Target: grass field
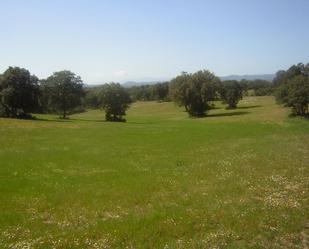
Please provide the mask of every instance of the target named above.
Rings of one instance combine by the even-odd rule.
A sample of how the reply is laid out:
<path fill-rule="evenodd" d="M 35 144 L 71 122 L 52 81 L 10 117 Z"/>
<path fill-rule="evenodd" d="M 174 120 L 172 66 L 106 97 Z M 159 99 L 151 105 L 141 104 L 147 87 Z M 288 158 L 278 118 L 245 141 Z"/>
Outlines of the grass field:
<path fill-rule="evenodd" d="M 276 105 L 273 97 L 248 97 L 240 102 L 239 109 L 226 111 L 222 106 L 211 111 L 209 117 L 191 120 L 184 111 L 171 103 L 135 103 L 128 112 L 127 123 L 109 123 L 103 121 L 103 111 L 95 110 L 71 116 L 71 120 L 62 120 L 50 115 L 36 115 L 39 120 L 24 120 L 0 119 L 0 248 L 305 248 L 309 240 L 309 120 L 288 117 L 288 110 Z"/>

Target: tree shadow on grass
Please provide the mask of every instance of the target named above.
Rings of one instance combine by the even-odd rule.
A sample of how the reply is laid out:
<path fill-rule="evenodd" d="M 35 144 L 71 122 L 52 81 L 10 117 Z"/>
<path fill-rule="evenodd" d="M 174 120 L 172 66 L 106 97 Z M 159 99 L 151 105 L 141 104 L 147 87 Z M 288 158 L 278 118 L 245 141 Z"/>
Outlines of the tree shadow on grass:
<path fill-rule="evenodd" d="M 224 113 L 210 114 L 206 116 L 206 118 L 209 117 L 225 117 L 232 116 L 245 115 L 251 113 L 249 112 L 243 111 L 239 111 L 237 112 L 228 112 Z"/>
<path fill-rule="evenodd" d="M 222 107 L 216 106 L 212 106 L 211 105 L 210 110 L 222 109 Z"/>
<path fill-rule="evenodd" d="M 130 124 L 135 125 L 148 125 L 157 124 L 157 122 L 146 121 L 144 122 L 131 121 L 127 121 L 126 124 L 132 125 Z"/>
<path fill-rule="evenodd" d="M 287 116 L 290 118 L 301 119 L 309 120 L 309 114 L 304 115 L 304 116 L 294 114 L 296 113 L 291 113 Z"/>
<path fill-rule="evenodd" d="M 56 119 L 48 119 L 38 118 L 34 118 L 30 120 L 34 121 L 38 121 L 49 122 L 60 122 L 58 123 L 67 122 L 72 122 L 72 120 L 70 119 L 60 119 L 62 118 Z"/>
<path fill-rule="evenodd" d="M 62 118 L 56 119 L 49 119 L 37 118 L 33 118 L 35 119 L 30 119 L 35 121 L 52 122 L 60 122 L 58 123 L 67 122 L 71 122 L 78 121 L 85 122 L 102 123 L 122 123 L 139 124 L 145 124 L 141 122 L 140 123 L 136 122 L 123 122 L 111 121 L 107 121 L 104 119 L 100 120 L 90 119 L 84 119 L 74 118 L 60 119 Z"/>
<path fill-rule="evenodd" d="M 99 123 L 103 122 L 107 122 L 103 119 L 101 120 L 85 119 L 71 118 L 70 119 L 70 120 L 75 121 L 91 122 L 101 122 Z"/>
<path fill-rule="evenodd" d="M 261 107 L 261 105 L 253 105 L 251 106 L 247 106 L 237 107 L 237 109 L 248 109 Z"/>

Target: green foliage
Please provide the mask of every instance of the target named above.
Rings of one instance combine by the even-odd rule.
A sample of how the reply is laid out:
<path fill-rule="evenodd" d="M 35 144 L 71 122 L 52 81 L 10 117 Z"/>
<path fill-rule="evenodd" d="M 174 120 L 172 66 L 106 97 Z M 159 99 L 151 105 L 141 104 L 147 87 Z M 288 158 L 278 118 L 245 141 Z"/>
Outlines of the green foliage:
<path fill-rule="evenodd" d="M 166 101 L 168 100 L 169 90 L 169 82 L 165 82 L 161 83 L 158 83 L 152 86 L 152 91 L 151 96 L 152 94 L 152 100 L 162 101 Z"/>
<path fill-rule="evenodd" d="M 257 80 L 241 80 L 240 82 L 241 86 L 244 91 L 244 93 L 247 93 L 247 95 L 250 91 L 252 94 L 250 95 L 259 96 L 268 96 L 273 94 L 273 83 L 269 81 L 256 79 Z"/>
<path fill-rule="evenodd" d="M 308 107 L 309 109 L 309 76 L 302 75 L 298 75 L 289 80 L 284 84 L 278 87 L 277 93 L 276 95 L 278 102 L 283 104 L 288 107 L 291 107 L 293 112 L 295 115 L 306 116 L 309 114 Z"/>
<path fill-rule="evenodd" d="M 291 107 L 293 114 L 301 116 L 308 116 L 309 94 L 309 64 L 305 65 L 300 63 L 291 67 L 286 71 L 279 71 L 274 81 L 277 87 L 276 94 L 276 99 L 278 103 L 283 104 L 288 107 Z"/>
<path fill-rule="evenodd" d="M 101 105 L 105 111 L 106 122 L 107 121 L 118 121 L 123 122 L 127 121 L 122 117 L 126 115 L 126 111 L 129 107 L 132 101 L 126 89 L 123 87 L 118 83 L 111 83 L 109 84 L 105 84 L 100 94 L 100 101 Z"/>
<path fill-rule="evenodd" d="M 222 83 L 222 87 L 220 92 L 223 102 L 228 104 L 227 110 L 228 109 L 235 109 L 237 106 L 238 102 L 242 99 L 243 95 L 243 90 L 241 85 L 238 81 L 232 80 L 230 81 L 225 81 Z"/>
<path fill-rule="evenodd" d="M 274 81 L 275 86 L 279 86 L 287 83 L 287 81 L 295 77 L 295 76 L 304 75 L 309 75 L 309 63 L 307 64 L 299 63 L 299 64 L 291 66 L 288 70 L 284 71 L 285 70 L 281 70 L 277 72 Z"/>
<path fill-rule="evenodd" d="M 69 71 L 64 71 L 56 72 L 45 80 L 41 82 L 43 104 L 49 111 L 54 112 L 62 114 L 63 119 L 76 108 L 81 105 L 81 99 L 84 94 L 83 87 L 83 83 L 80 77 Z"/>
<path fill-rule="evenodd" d="M 148 101 L 152 100 L 152 86 L 150 85 L 143 85 L 139 86 L 133 86 L 129 88 L 128 89 L 128 93 L 130 94 L 130 98 L 134 101 Z"/>
<path fill-rule="evenodd" d="M 220 81 L 218 77 L 206 70 L 202 71 L 199 71 L 193 74 L 189 74 L 184 72 L 179 76 L 172 80 L 170 86 L 170 93 L 174 101 L 180 106 L 184 106 L 189 115 L 195 117 L 202 117 L 206 115 L 207 111 L 211 109 L 210 102 L 216 99 Z"/>
<path fill-rule="evenodd" d="M 100 106 L 101 105 L 100 100 L 100 96 L 99 96 L 102 89 L 102 86 L 97 86 L 99 87 L 95 87 L 87 88 L 85 90 L 84 103 L 84 107 L 94 109 L 98 109 Z"/>
<path fill-rule="evenodd" d="M 30 117 L 29 112 L 34 111 L 38 104 L 39 87 L 38 86 L 38 78 L 25 69 L 17 67 L 9 67 L 3 74 L 0 78 L 0 115 L 3 116 L 23 118 L 27 118 Z"/>
<path fill-rule="evenodd" d="M 151 101 L 155 100 L 160 102 L 169 100 L 169 85 L 168 87 L 169 82 L 164 82 L 162 83 L 158 83 L 153 85 L 149 85 L 133 86 L 125 89 L 129 94 L 132 101 Z M 85 96 L 83 100 L 84 107 L 94 109 L 98 109 L 101 105 L 101 98 L 100 93 L 105 89 L 105 85 L 101 85 L 94 87 L 89 87 L 85 89 Z"/>
<path fill-rule="evenodd" d="M 157 83 L 153 85 L 149 85 L 133 86 L 127 89 L 130 95 L 130 96 L 133 101 L 154 101 L 152 100 L 161 101 L 168 101 L 169 99 L 169 82 L 163 82 L 161 83 Z"/>

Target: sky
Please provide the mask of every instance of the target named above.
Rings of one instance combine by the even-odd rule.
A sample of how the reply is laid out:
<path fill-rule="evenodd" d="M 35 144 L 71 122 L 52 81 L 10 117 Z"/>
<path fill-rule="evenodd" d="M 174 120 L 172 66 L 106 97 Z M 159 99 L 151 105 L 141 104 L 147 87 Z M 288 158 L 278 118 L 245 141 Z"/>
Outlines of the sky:
<path fill-rule="evenodd" d="M 142 81 L 149 81 L 170 79 L 183 71 L 194 72 L 203 69 L 207 69 L 219 76 L 235 74 L 264 74 L 273 73 L 300 62 L 309 63 L 309 0 L 149 0 L 8 0 L 0 0 L 0 74 L 10 66 L 19 66 L 25 68 L 40 78 L 46 78 L 54 72 L 66 69 L 80 75 L 85 83 L 94 84 L 109 82 Z"/>

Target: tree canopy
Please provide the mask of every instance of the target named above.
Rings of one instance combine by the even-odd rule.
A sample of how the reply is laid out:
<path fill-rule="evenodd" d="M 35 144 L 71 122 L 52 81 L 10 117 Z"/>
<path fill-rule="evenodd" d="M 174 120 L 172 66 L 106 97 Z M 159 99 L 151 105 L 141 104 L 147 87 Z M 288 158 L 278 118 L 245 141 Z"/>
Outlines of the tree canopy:
<path fill-rule="evenodd" d="M 306 64 L 300 63 L 299 64 L 291 66 L 288 70 L 285 71 L 283 70 L 278 71 L 274 80 L 273 81 L 276 86 L 280 86 L 280 85 L 288 83 L 288 81 L 296 76 L 303 75 L 309 75 L 309 63 Z"/>
<path fill-rule="evenodd" d="M 127 88 L 131 98 L 134 101 L 168 101 L 169 99 L 169 82 L 159 82 L 155 84 L 143 85 L 138 85 Z"/>
<path fill-rule="evenodd" d="M 122 122 L 127 121 L 122 117 L 126 115 L 126 110 L 129 108 L 132 101 L 127 90 L 118 83 L 109 83 L 111 84 L 106 84 L 104 85 L 100 94 L 100 101 L 101 105 L 105 112 L 105 115 L 106 121 L 120 121 Z"/>
<path fill-rule="evenodd" d="M 167 101 L 168 100 L 169 90 L 169 82 L 161 82 L 163 83 L 158 83 L 153 85 L 151 95 L 153 100 L 163 101 Z"/>
<path fill-rule="evenodd" d="M 265 80 L 258 79 L 252 80 L 246 80 L 244 79 L 239 82 L 241 86 L 244 91 L 243 93 L 256 96 L 263 96 L 272 95 L 274 87 L 273 82 Z"/>
<path fill-rule="evenodd" d="M 287 80 L 286 84 L 279 86 L 276 96 L 279 103 L 281 103 L 288 107 L 291 107 L 294 114 L 302 116 L 308 116 L 309 112 L 308 108 L 309 104 L 309 77 L 304 75 L 299 75 Z"/>
<path fill-rule="evenodd" d="M 31 75 L 29 71 L 23 68 L 15 67 L 9 67 L 3 74 L 0 78 L 0 105 L 2 110 L 1 113 L 2 116 L 15 117 L 24 118 L 29 116 L 29 112 L 34 111 L 38 104 L 38 93 L 39 95 L 38 79 L 35 75 Z"/>
<path fill-rule="evenodd" d="M 230 80 L 232 81 L 225 81 L 222 83 L 221 92 L 220 90 L 221 97 L 224 103 L 228 104 L 227 109 L 233 109 L 237 107 L 238 102 L 242 99 L 243 95 L 243 90 L 241 85 L 238 81 L 234 80 Z"/>
<path fill-rule="evenodd" d="M 216 99 L 220 81 L 218 77 L 206 70 L 202 70 L 204 71 L 199 71 L 193 74 L 191 74 L 184 72 L 171 81 L 170 88 L 170 92 L 173 99 L 179 106 L 184 106 L 189 115 L 193 117 L 201 117 L 205 116 L 208 110 L 212 108 L 210 102 Z"/>
<path fill-rule="evenodd" d="M 56 72 L 45 80 L 41 82 L 42 88 L 42 93 L 45 104 L 47 108 L 60 114 L 62 114 L 63 119 L 64 118 L 77 107 L 81 104 L 81 99 L 84 94 L 83 87 L 83 83 L 80 77 L 69 71 L 65 70 L 66 71 L 62 71 Z"/>
<path fill-rule="evenodd" d="M 276 94 L 275 94 L 277 102 L 283 104 L 288 107 L 292 107 L 292 112 L 296 115 L 304 116 L 308 116 L 309 114 L 308 108 L 309 104 L 309 64 L 305 65 L 301 63 L 291 66 L 287 71 L 282 71 L 282 70 L 278 72 L 274 82 L 277 87 Z"/>

